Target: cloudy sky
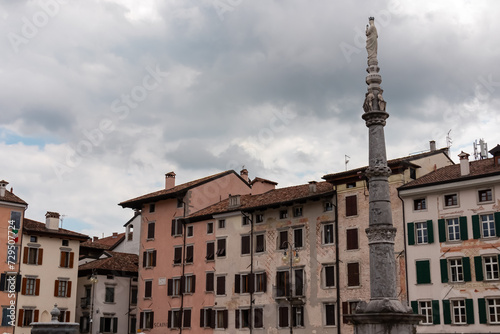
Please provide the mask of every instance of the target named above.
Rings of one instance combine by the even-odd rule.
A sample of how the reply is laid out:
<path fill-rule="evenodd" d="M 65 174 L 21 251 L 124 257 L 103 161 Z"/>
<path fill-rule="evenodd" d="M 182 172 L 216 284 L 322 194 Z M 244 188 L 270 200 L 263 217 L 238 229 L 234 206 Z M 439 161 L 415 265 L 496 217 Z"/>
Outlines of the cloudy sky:
<path fill-rule="evenodd" d="M 178 184 L 225 170 L 247 168 L 251 177 L 260 176 L 287 186 L 320 179 L 326 174 L 345 170 L 345 155 L 349 155 L 349 169 L 367 165 L 367 129 L 361 117 L 365 92 L 366 56 L 364 30 L 370 16 L 374 16 L 379 35 L 379 63 L 389 119 L 385 129 L 388 159 L 428 150 L 430 139 L 435 139 L 439 148 L 447 145 L 446 134 L 451 136 L 451 156 L 456 162 L 459 151 L 473 152 L 473 142 L 483 137 L 490 149 L 500 143 L 499 118 L 500 1 L 346 1 L 154 0 L 39 0 L 31 1 L 5 0 L 0 3 L 0 85 L 0 178 L 8 181 L 16 194 L 29 203 L 27 217 L 43 222 L 45 211 L 56 211 L 64 215 L 64 227 L 92 235 L 122 231 L 122 226 L 133 214 L 116 203 L 163 188 L 165 172 L 176 171 Z"/>

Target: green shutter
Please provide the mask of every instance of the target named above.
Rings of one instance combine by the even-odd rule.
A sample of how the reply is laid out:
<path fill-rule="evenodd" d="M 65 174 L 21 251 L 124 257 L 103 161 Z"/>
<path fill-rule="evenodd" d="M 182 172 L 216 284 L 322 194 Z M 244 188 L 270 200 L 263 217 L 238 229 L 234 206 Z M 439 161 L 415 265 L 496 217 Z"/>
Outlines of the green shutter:
<path fill-rule="evenodd" d="M 448 281 L 448 271 L 447 260 L 445 259 L 440 259 L 441 278 L 442 283 L 447 283 Z"/>
<path fill-rule="evenodd" d="M 468 236 L 467 221 L 467 217 L 463 216 L 459 218 L 460 234 L 461 240 L 468 240 Z"/>
<path fill-rule="evenodd" d="M 466 282 L 470 282 L 471 280 L 471 273 L 470 258 L 468 257 L 463 257 L 462 260 L 463 269 L 464 277 L 464 281 Z"/>
<path fill-rule="evenodd" d="M 433 324 L 440 324 L 440 318 L 439 305 L 439 301 L 437 300 L 432 300 L 432 308 Z"/>
<path fill-rule="evenodd" d="M 499 237 L 500 237 L 500 212 L 495 212 L 494 214 L 495 226 L 496 236 Z"/>
<path fill-rule="evenodd" d="M 473 300 L 471 299 L 467 299 L 465 300 L 466 308 L 466 316 L 467 324 L 474 324 L 474 315 L 473 304 Z"/>
<path fill-rule="evenodd" d="M 482 324 L 486 324 L 487 322 L 486 302 L 487 301 L 483 298 L 478 298 L 479 319 L 479 322 Z"/>
<path fill-rule="evenodd" d="M 475 273 L 476 277 L 476 281 L 483 281 L 484 277 L 483 277 L 482 258 L 481 256 L 476 256 L 474 257 Z"/>
<path fill-rule="evenodd" d="M 433 224 L 432 220 L 428 220 L 427 223 L 428 242 L 428 244 L 434 243 L 434 239 Z"/>
<path fill-rule="evenodd" d="M 479 220 L 479 216 L 478 215 L 474 215 L 470 218 L 472 219 L 473 237 L 475 239 L 480 239 L 481 235 L 481 232 Z"/>
<path fill-rule="evenodd" d="M 408 230 L 408 245 L 415 245 L 415 235 L 414 224 L 415 223 L 411 222 L 407 224 Z"/>
<path fill-rule="evenodd" d="M 431 283 L 430 266 L 430 261 L 428 260 L 422 260 L 420 261 L 416 261 L 416 268 L 417 284 L 427 284 Z"/>
<path fill-rule="evenodd" d="M 413 309 L 413 313 L 416 314 L 418 314 L 418 302 L 416 301 L 411 301 L 411 308 Z"/>
<path fill-rule="evenodd" d="M 448 300 L 442 300 L 443 308 L 443 312 L 444 324 L 451 324 L 451 316 L 450 301 Z"/>
<path fill-rule="evenodd" d="M 446 242 L 447 238 L 446 237 L 446 224 L 444 219 L 438 219 L 439 240 L 439 242 Z"/>

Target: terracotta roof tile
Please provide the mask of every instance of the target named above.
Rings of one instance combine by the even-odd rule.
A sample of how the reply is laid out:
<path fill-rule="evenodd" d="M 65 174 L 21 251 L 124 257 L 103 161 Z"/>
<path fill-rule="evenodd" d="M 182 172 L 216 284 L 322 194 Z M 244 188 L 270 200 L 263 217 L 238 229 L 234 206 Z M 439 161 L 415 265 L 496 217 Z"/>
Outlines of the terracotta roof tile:
<path fill-rule="evenodd" d="M 11 192 L 7 190 L 5 191 L 5 195 L 4 197 L 0 197 L 0 201 L 15 203 L 26 205 L 29 205 L 25 201 L 15 195 Z"/>
<path fill-rule="evenodd" d="M 83 241 L 88 239 L 87 235 L 65 229 L 59 228 L 56 230 L 47 229 L 45 224 L 40 222 L 25 218 L 23 221 L 23 234 L 47 234 L 56 235 L 61 238 L 65 237 L 68 238 L 77 239 Z"/>
<path fill-rule="evenodd" d="M 125 236 L 125 233 L 120 233 L 115 236 L 111 236 L 99 239 L 98 238 L 95 242 L 91 239 L 81 244 L 81 246 L 93 248 L 99 248 L 109 250 L 107 249 L 111 250 L 117 246 L 120 242 L 124 240 Z"/>
<path fill-rule="evenodd" d="M 95 260 L 79 266 L 79 271 L 90 270 L 105 270 L 133 272 L 138 272 L 138 267 L 139 259 L 138 255 L 118 252 L 106 251 L 103 253 L 111 256 L 109 257 Z"/>
<path fill-rule="evenodd" d="M 493 175 L 500 174 L 500 166 L 495 166 L 493 157 L 489 159 L 479 160 L 470 162 L 470 174 L 463 176 L 461 175 L 460 164 L 445 166 L 404 185 L 399 188 L 401 190 L 437 184 L 462 181 L 463 180 L 471 179 Z"/>

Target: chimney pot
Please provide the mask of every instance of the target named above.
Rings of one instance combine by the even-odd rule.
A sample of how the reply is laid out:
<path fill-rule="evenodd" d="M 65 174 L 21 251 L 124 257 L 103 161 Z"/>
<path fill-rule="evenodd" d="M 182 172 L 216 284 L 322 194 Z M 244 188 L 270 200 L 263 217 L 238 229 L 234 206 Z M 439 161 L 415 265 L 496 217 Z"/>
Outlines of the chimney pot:
<path fill-rule="evenodd" d="M 60 214 L 56 212 L 53 212 L 47 211 L 46 215 L 46 228 L 49 229 L 55 230 L 59 229 L 59 224 Z"/>
<path fill-rule="evenodd" d="M 6 185 L 7 187 L 8 182 L 4 180 L 0 181 L 0 197 L 4 197 L 5 195 L 6 189 Z"/>
<path fill-rule="evenodd" d="M 460 151 L 462 152 L 458 155 L 460 159 L 460 166 L 461 176 L 465 176 L 470 174 L 470 173 L 469 154 L 465 153 L 466 152 Z"/>
<path fill-rule="evenodd" d="M 247 182 L 249 182 L 248 174 L 248 170 L 244 168 L 244 170 L 243 168 L 240 172 L 240 176 Z"/>
<path fill-rule="evenodd" d="M 317 189 L 317 181 L 309 181 L 309 191 L 312 193 L 316 193 Z"/>
<path fill-rule="evenodd" d="M 175 185 L 175 178 L 176 174 L 172 171 L 166 174 L 165 175 L 165 189 L 167 190 L 173 188 Z"/>
<path fill-rule="evenodd" d="M 95 242 L 100 239 L 99 238 L 98 236 L 94 236 L 93 238 L 93 242 Z"/>
<path fill-rule="evenodd" d="M 436 151 L 436 142 L 433 140 L 432 140 L 428 143 L 430 143 L 430 151 L 432 152 Z"/>
<path fill-rule="evenodd" d="M 115 237 L 117 237 L 118 233 L 117 232 L 113 232 L 112 236 Z"/>

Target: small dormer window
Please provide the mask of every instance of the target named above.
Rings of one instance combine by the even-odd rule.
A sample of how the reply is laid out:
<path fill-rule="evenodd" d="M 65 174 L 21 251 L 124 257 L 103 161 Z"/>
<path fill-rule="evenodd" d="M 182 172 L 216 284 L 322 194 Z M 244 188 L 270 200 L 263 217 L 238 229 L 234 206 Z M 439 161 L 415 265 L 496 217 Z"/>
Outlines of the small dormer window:
<path fill-rule="evenodd" d="M 182 208 L 183 206 L 183 199 L 181 198 L 177 198 L 177 208 Z"/>
<path fill-rule="evenodd" d="M 32 242 L 36 243 L 37 241 L 37 236 L 30 236 L 30 242 Z"/>
<path fill-rule="evenodd" d="M 346 188 L 355 188 L 356 186 L 356 182 L 351 182 L 346 184 Z"/>
<path fill-rule="evenodd" d="M 154 204 L 150 204 L 149 207 L 149 213 L 154 213 L 155 211 L 155 204 L 153 203 Z"/>
<path fill-rule="evenodd" d="M 416 169 L 414 168 L 410 168 L 409 170 L 410 178 L 415 180 L 417 178 L 416 175 Z"/>
<path fill-rule="evenodd" d="M 69 246 L 69 240 L 62 240 L 62 246 Z"/>
<path fill-rule="evenodd" d="M 240 204 L 240 197 L 239 195 L 231 196 L 230 194 L 229 199 L 229 206 L 232 207 L 239 206 Z"/>

